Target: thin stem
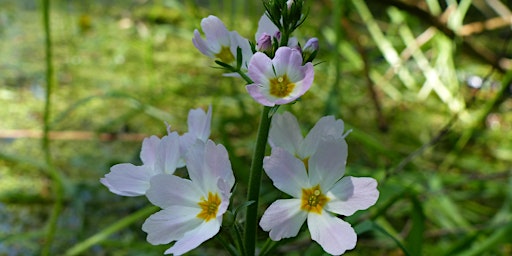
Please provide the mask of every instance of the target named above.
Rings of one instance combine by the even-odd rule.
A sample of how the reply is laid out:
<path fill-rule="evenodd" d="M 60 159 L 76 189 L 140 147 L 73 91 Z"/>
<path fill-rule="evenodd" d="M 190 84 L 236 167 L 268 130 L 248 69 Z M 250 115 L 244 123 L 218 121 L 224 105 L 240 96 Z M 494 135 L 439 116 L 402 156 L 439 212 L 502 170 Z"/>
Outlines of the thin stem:
<path fill-rule="evenodd" d="M 50 0 L 42 0 L 42 6 L 43 22 L 45 37 L 46 71 L 46 88 L 44 112 L 44 117 L 42 145 L 42 149 L 44 153 L 46 163 L 48 167 L 48 173 L 52 181 L 52 189 L 54 200 L 55 200 L 50 217 L 48 221 L 44 245 L 41 251 L 41 255 L 49 255 L 51 250 L 51 246 L 55 236 L 58 218 L 62 209 L 63 195 L 63 190 L 62 177 L 58 170 L 54 167 L 50 150 L 50 141 L 49 137 L 50 125 L 50 116 L 52 103 L 51 96 L 54 85 L 53 74 L 54 76 L 53 64 L 52 57 L 53 59 L 49 12 L 50 8 Z"/>
<path fill-rule="evenodd" d="M 258 212 L 257 214 L 259 196 L 263 166 L 263 160 L 265 153 L 268 136 L 270 127 L 271 117 L 269 117 L 270 107 L 265 106 L 262 112 L 259 126 L 257 139 L 252 161 L 250 172 L 248 194 L 248 201 L 254 202 L 246 208 L 245 239 L 246 255 L 250 256 L 255 255 L 257 224 Z"/>

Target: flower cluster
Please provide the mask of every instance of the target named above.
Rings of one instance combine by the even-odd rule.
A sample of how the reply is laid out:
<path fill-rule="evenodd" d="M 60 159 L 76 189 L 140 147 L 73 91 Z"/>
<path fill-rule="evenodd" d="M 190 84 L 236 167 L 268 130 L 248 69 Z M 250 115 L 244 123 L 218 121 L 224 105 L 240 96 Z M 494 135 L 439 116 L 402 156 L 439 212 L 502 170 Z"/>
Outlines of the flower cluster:
<path fill-rule="evenodd" d="M 136 196 L 145 195 L 153 205 L 159 206 L 162 210 L 150 216 L 144 223 L 142 228 L 148 235 L 147 240 L 152 244 L 165 244 L 176 241 L 165 253 L 180 255 L 198 246 L 218 233 L 222 223 L 222 217 L 228 207 L 232 188 L 235 181 L 226 149 L 221 145 L 217 145 L 209 139 L 211 118 L 211 107 L 206 114 L 202 109 L 190 110 L 188 118 L 189 131 L 181 136 L 176 132 L 171 132 L 168 125 L 168 135 L 161 138 L 154 136 L 144 139 L 140 156 L 143 164 L 139 167 L 128 163 L 117 164 L 113 166 L 110 173 L 100 180 L 113 193 L 124 196 Z M 173 175 L 177 167 L 187 167 L 189 179 L 183 178 Z"/>
<path fill-rule="evenodd" d="M 255 35 L 256 47 L 252 49 L 248 40 L 241 37 L 236 31 L 228 31 L 224 24 L 216 16 L 210 16 L 201 20 L 201 26 L 206 38 L 202 39 L 198 30 L 194 31 L 193 43 L 201 53 L 215 59 L 217 63 L 227 70 L 229 74 L 236 73 L 245 78 L 248 84 L 246 88 L 249 94 L 259 103 L 266 106 L 272 106 L 286 104 L 296 100 L 307 92 L 313 83 L 314 73 L 312 62 L 318 50 L 318 40 L 314 38 L 309 39 L 303 49 L 295 37 L 288 36 L 302 20 L 296 20 L 293 26 L 287 23 L 289 29 L 284 35 L 279 28 L 285 26 L 281 23 L 275 24 L 268 12 L 260 18 L 258 29 Z M 294 5 L 289 4 L 290 8 L 298 8 Z"/>
<path fill-rule="evenodd" d="M 234 255 L 254 255 L 255 249 L 259 188 L 263 169 L 277 189 L 287 194 L 288 198 L 276 200 L 268 207 L 259 220 L 259 225 L 274 241 L 297 236 L 306 221 L 311 238 L 329 254 L 340 255 L 356 246 L 357 236 L 350 224 L 342 219 L 375 204 L 379 196 L 376 179 L 344 176 L 348 150 L 343 121 L 332 116 L 322 117 L 304 138 L 297 120 L 290 112 L 277 113 L 277 107 L 296 101 L 311 88 L 314 78 L 313 61 L 317 55 L 319 42 L 317 38 L 309 38 L 303 47 L 291 33 L 304 22 L 306 16 L 302 12 L 303 0 L 269 0 L 264 2 L 266 11 L 259 21 L 254 43 L 242 37 L 235 31 L 229 31 L 220 19 L 211 15 L 201 20 L 201 28 L 205 38 L 195 29 L 192 42 L 200 52 L 211 58 L 226 71 L 227 75 L 245 79 L 247 92 L 255 101 L 264 106 L 262 121 L 258 135 L 248 189 L 248 200 L 236 209 L 247 207 L 246 229 L 241 231 L 236 220 L 231 231 L 237 233 L 230 238 L 234 245 L 224 245 Z M 147 233 L 147 241 L 154 245 L 174 243 L 165 253 L 179 255 L 186 253 L 219 233 L 222 224 L 223 216 L 227 212 L 235 180 L 226 148 L 210 140 L 211 108 L 206 112 L 201 109 L 190 110 L 188 118 L 188 132 L 181 135 L 167 127 L 167 134 L 161 138 L 154 136 L 144 139 L 140 156 L 143 165 L 138 166 L 128 163 L 114 165 L 101 181 L 111 192 L 124 196 L 146 196 L 150 202 L 163 209 L 147 218 L 141 229 Z M 175 169 L 185 167 L 188 173 L 188 179 L 174 175 Z M 272 148 L 270 156 L 265 156 L 265 149 L 267 142 Z M 245 240 L 240 239 L 243 233 Z"/>

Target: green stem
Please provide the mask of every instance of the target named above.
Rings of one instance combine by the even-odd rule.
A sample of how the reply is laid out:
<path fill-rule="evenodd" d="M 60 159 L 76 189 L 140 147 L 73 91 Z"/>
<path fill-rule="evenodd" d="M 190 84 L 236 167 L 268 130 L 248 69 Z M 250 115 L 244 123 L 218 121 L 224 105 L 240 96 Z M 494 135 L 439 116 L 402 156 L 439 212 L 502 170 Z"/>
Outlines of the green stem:
<path fill-rule="evenodd" d="M 257 224 L 257 220 L 258 216 L 257 212 L 262 173 L 263 169 L 263 159 L 265 155 L 266 146 L 268 137 L 271 119 L 269 116 L 270 107 L 265 106 L 262 112 L 258 132 L 257 139 L 249 176 L 248 201 L 252 201 L 253 203 L 247 207 L 245 223 L 245 239 L 246 255 L 250 256 L 255 255 Z"/>
<path fill-rule="evenodd" d="M 61 211 L 63 202 L 63 184 L 61 175 L 58 170 L 54 167 L 50 150 L 50 141 L 49 137 L 50 127 L 51 97 L 54 85 L 53 74 L 54 76 L 52 57 L 53 59 L 49 12 L 50 8 L 50 0 L 42 0 L 42 8 L 43 22 L 45 37 L 46 73 L 46 84 L 45 105 L 44 107 L 42 149 L 44 153 L 46 163 L 48 167 L 48 173 L 52 181 L 52 190 L 55 203 L 54 203 L 50 217 L 48 221 L 44 245 L 41 251 L 41 255 L 50 255 L 51 247 L 56 233 L 57 221 Z"/>
<path fill-rule="evenodd" d="M 124 228 L 141 219 L 146 217 L 155 212 L 159 210 L 159 208 L 155 206 L 150 206 L 142 209 L 128 216 L 123 218 L 111 225 L 107 227 L 100 232 L 79 243 L 68 249 L 65 254 L 66 256 L 77 255 L 83 252 L 94 245 L 99 243 L 107 238 L 112 234 Z"/>

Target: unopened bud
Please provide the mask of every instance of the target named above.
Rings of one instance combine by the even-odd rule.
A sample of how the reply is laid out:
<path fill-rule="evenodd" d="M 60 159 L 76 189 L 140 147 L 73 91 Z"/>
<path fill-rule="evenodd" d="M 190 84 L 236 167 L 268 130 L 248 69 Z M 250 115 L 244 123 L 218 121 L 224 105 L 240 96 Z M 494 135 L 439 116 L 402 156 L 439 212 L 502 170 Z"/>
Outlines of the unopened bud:
<path fill-rule="evenodd" d="M 258 38 L 256 46 L 256 50 L 259 51 L 264 52 L 268 51 L 272 49 L 272 36 L 266 33 L 262 33 L 260 37 Z"/>
<path fill-rule="evenodd" d="M 305 45 L 302 49 L 303 59 L 305 63 L 313 61 L 313 60 L 316 56 L 318 52 L 319 47 L 318 38 L 315 38 L 315 37 L 308 40 Z"/>
<path fill-rule="evenodd" d="M 319 47 L 318 38 L 314 37 L 314 38 L 309 39 L 306 43 L 302 50 L 304 51 L 302 52 L 312 53 L 316 51 L 318 51 Z"/>

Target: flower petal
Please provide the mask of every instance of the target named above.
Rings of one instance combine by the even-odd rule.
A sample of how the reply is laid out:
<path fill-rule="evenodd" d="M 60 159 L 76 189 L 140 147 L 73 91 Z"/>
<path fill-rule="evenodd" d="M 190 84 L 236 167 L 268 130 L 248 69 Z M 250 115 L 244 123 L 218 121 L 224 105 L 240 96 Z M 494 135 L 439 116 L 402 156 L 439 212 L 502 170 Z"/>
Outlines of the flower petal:
<path fill-rule="evenodd" d="M 211 15 L 202 19 L 201 23 L 201 27 L 204 33 L 209 44 L 219 47 L 219 49 L 212 49 L 218 54 L 218 50 L 220 50 L 220 46 L 226 46 L 230 45 L 230 37 L 229 32 L 222 21 L 216 16 Z"/>
<path fill-rule="evenodd" d="M 213 180 L 221 179 L 226 183 L 224 184 L 231 188 L 234 184 L 235 180 L 229 158 L 228 153 L 225 147 L 221 144 L 217 145 L 212 141 L 208 140 L 205 147 L 205 166 L 207 169 L 202 174 L 208 179 L 207 182 L 212 183 Z M 210 174 L 210 177 L 206 176 Z"/>
<path fill-rule="evenodd" d="M 275 147 L 280 147 L 286 150 L 292 154 L 296 154 L 298 147 L 303 139 L 299 125 L 297 119 L 292 114 L 288 112 L 284 112 L 283 114 L 276 114 L 273 119 L 271 125 L 269 133 L 269 143 L 273 149 Z"/>
<path fill-rule="evenodd" d="M 215 192 L 219 191 L 218 180 L 222 179 L 226 186 L 232 187 L 235 181 L 227 151 L 222 145 L 216 145 L 213 141 L 209 140 L 206 143 L 198 140 L 190 149 L 187 155 L 186 159 L 189 176 L 193 183 L 203 191 L 206 195 L 210 192 Z"/>
<path fill-rule="evenodd" d="M 202 39 L 200 34 L 198 30 L 194 30 L 194 36 L 192 40 L 192 41 L 194 45 L 200 52 L 209 57 L 214 58 L 215 56 L 215 52 L 212 51 L 209 46 L 207 42 L 203 39 Z"/>
<path fill-rule="evenodd" d="M 345 177 L 335 184 L 327 194 L 327 196 L 331 199 L 326 206 L 326 210 L 335 213 L 347 216 L 354 214 L 358 210 L 363 210 L 375 204 L 379 196 L 379 192 L 377 189 L 377 182 L 375 179 L 366 177 L 360 178 L 347 176 L 349 177 Z"/>
<path fill-rule="evenodd" d="M 185 233 L 198 227 L 203 222 L 202 219 L 196 217 L 202 209 L 198 208 L 195 208 L 179 206 L 172 206 L 151 215 L 145 222 L 142 227 L 142 230 L 147 233 L 147 241 L 153 245 L 162 244 L 166 244 L 182 238 L 185 234 Z"/>
<path fill-rule="evenodd" d="M 208 222 L 204 222 L 200 225 L 194 229 L 189 231 L 170 248 L 163 253 L 167 254 L 181 255 L 197 247 L 204 242 L 214 236 L 219 232 L 221 224 L 217 218 L 216 220 L 212 220 Z"/>
<path fill-rule="evenodd" d="M 300 207 L 301 202 L 300 199 L 281 199 L 283 200 L 278 200 L 271 204 L 264 213 L 259 224 L 264 231 L 271 231 L 269 235 L 272 240 L 277 241 L 284 238 L 293 237 L 297 235 L 307 216 L 306 212 L 301 210 Z"/>
<path fill-rule="evenodd" d="M 343 121 L 339 119 L 337 120 L 332 116 L 325 116 L 320 119 L 310 131 L 304 140 L 299 150 L 298 155 L 301 157 L 309 157 L 316 151 L 318 147 L 318 143 L 322 140 L 322 138 L 331 136 L 335 139 L 343 138 L 344 126 Z"/>
<path fill-rule="evenodd" d="M 190 180 L 169 174 L 158 174 L 151 178 L 150 182 L 150 186 L 146 193 L 147 197 L 151 203 L 162 208 L 167 208 L 173 205 L 178 205 L 192 207 L 198 207 L 198 203 L 203 195 L 202 192 L 197 190 Z"/>
<path fill-rule="evenodd" d="M 347 156 L 347 144 L 344 139 L 340 139 L 336 140 L 332 137 L 322 139 L 319 143 L 316 152 L 309 158 L 309 175 L 311 184 L 320 184 L 324 191 L 329 191 L 334 184 L 340 179 L 341 179 L 344 173 Z"/>
<path fill-rule="evenodd" d="M 263 166 L 266 173 L 273 182 L 274 186 L 280 190 L 296 198 L 301 198 L 302 192 L 302 188 L 308 188 L 310 185 L 306 170 L 302 161 L 296 158 L 284 149 L 280 148 L 273 148 L 271 155 L 264 158 Z"/>
<path fill-rule="evenodd" d="M 145 165 L 152 168 L 155 165 L 157 152 L 158 150 L 158 146 L 160 143 L 161 139 L 156 136 L 152 136 L 144 139 L 142 145 L 141 154 L 140 152 L 140 157 L 144 165 Z"/>
<path fill-rule="evenodd" d="M 144 166 L 135 166 L 131 164 L 127 163 L 123 163 L 112 166 L 109 173 L 105 175 L 105 177 L 100 179 L 100 182 L 109 188 L 109 190 L 113 193 L 124 196 L 137 196 L 144 195 L 149 187 L 149 182 L 150 178 L 154 175 L 153 170 L 149 168 Z"/>
<path fill-rule="evenodd" d="M 178 162 L 181 156 L 180 150 L 179 145 L 180 147 L 179 140 L 179 135 L 175 132 L 173 132 L 168 135 L 164 136 L 161 140 L 158 149 L 156 163 L 155 168 L 157 173 L 164 173 L 173 174 L 177 168 Z"/>
<path fill-rule="evenodd" d="M 303 79 L 297 82 L 296 81 L 296 86 L 289 96 L 294 98 L 295 99 L 305 94 L 310 88 L 313 82 L 314 78 L 314 71 L 312 63 L 308 63 L 301 67 L 298 67 L 297 70 L 301 70 L 302 78 Z M 299 75 L 297 74 L 298 75 L 293 74 L 298 72 L 293 72 L 289 74 L 294 77 Z M 292 77 L 289 78 L 292 79 Z"/>
<path fill-rule="evenodd" d="M 328 254 L 337 255 L 343 254 L 347 250 L 353 249 L 356 245 L 357 237 L 355 232 L 349 223 L 346 222 L 323 211 L 321 215 L 312 213 L 308 214 L 307 221 L 312 240 L 317 241 Z"/>
<path fill-rule="evenodd" d="M 187 123 L 188 121 L 188 132 L 190 133 L 200 140 L 205 141 L 209 138 L 210 134 L 211 126 L 212 109 L 210 105 L 207 112 L 200 108 L 190 110 L 188 116 Z"/>
<path fill-rule="evenodd" d="M 275 103 L 272 101 L 268 99 L 270 98 L 275 98 L 272 96 L 270 96 L 268 89 L 269 91 L 269 89 L 258 84 L 251 84 L 246 86 L 246 89 L 251 96 L 252 97 L 259 103 L 265 106 L 269 106 L 270 107 L 275 106 Z"/>
<path fill-rule="evenodd" d="M 295 49 L 288 47 L 279 47 L 276 51 L 274 58 L 272 59 L 272 63 L 274 66 L 275 74 L 277 77 L 281 76 L 285 74 L 289 75 L 290 74 L 296 73 L 299 68 L 302 67 L 302 57 L 299 51 Z M 290 82 L 296 82 L 299 80 L 293 80 Z M 304 79 L 300 76 L 300 80 Z"/>
<path fill-rule="evenodd" d="M 206 143 L 200 140 L 196 140 L 194 144 L 190 147 L 186 156 L 185 157 L 187 165 L 188 174 L 193 183 L 200 187 L 201 187 L 210 182 L 212 182 L 207 179 L 211 176 L 207 176 L 206 180 L 203 173 L 205 169 L 205 149 Z M 206 193 L 208 190 L 206 187 Z"/>
<path fill-rule="evenodd" d="M 248 76 L 252 79 L 254 83 L 263 86 L 268 86 L 270 77 L 275 77 L 274 72 L 272 66 L 272 60 L 265 54 L 260 52 L 256 52 L 251 59 L 249 63 Z"/>

